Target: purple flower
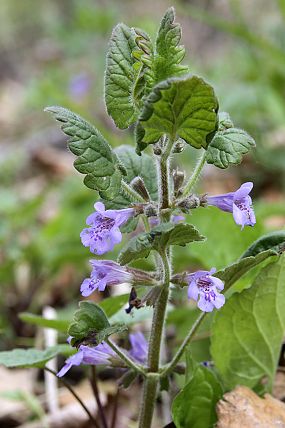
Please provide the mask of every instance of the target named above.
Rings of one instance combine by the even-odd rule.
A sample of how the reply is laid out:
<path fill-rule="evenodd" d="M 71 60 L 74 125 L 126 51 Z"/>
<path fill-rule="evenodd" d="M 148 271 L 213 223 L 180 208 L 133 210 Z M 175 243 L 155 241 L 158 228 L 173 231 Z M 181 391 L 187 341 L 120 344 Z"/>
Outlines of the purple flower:
<path fill-rule="evenodd" d="M 80 346 L 78 352 L 70 357 L 66 360 L 64 365 L 57 375 L 59 377 L 63 376 L 69 371 L 72 366 L 78 366 L 82 364 L 87 365 L 112 365 L 112 360 L 116 359 L 120 361 L 119 357 L 117 355 L 109 345 L 103 342 L 95 347 L 91 347 L 83 345 Z M 141 331 L 136 333 L 130 334 L 131 347 L 130 351 L 122 350 L 125 354 L 131 358 L 136 362 L 140 364 L 144 364 L 146 362 L 148 350 L 148 345 Z"/>
<path fill-rule="evenodd" d="M 89 260 L 93 268 L 91 273 L 90 278 L 84 279 L 81 285 L 80 289 L 82 296 L 86 297 L 90 295 L 91 293 L 97 289 L 100 291 L 104 291 L 107 285 L 117 285 L 123 283 L 131 283 L 133 280 L 133 275 L 124 267 L 115 262 L 107 260 Z"/>
<path fill-rule="evenodd" d="M 82 364 L 89 365 L 106 365 L 110 364 L 110 358 L 117 357 L 115 353 L 109 345 L 103 342 L 95 347 L 91 347 L 83 345 L 80 346 L 78 352 L 67 359 L 64 366 L 62 368 L 56 376 L 61 377 L 65 375 L 67 371 L 69 371 L 72 366 L 78 366 Z"/>
<path fill-rule="evenodd" d="M 216 268 L 212 268 L 210 271 L 206 271 L 200 270 L 194 273 L 188 274 L 186 278 L 189 284 L 188 291 L 188 298 L 197 301 L 199 297 L 198 305 L 197 303 L 198 308 L 205 312 L 211 312 L 215 308 L 219 309 L 224 305 L 225 301 L 225 296 L 221 294 L 216 290 L 223 290 L 224 286 L 223 282 L 219 279 L 210 275 L 216 272 Z"/>
<path fill-rule="evenodd" d="M 248 182 L 241 185 L 241 186 L 237 191 L 219 195 L 207 197 L 207 201 L 209 205 L 213 205 L 219 208 L 224 211 L 232 212 L 236 224 L 241 225 L 243 230 L 245 225 L 254 226 L 256 222 L 255 215 L 252 206 L 252 200 L 249 194 L 253 187 L 253 182 Z"/>
<path fill-rule="evenodd" d="M 135 332 L 137 333 L 130 334 L 129 339 L 131 344 L 131 348 L 129 352 L 129 355 L 136 361 L 142 364 L 146 363 L 148 351 L 148 344 L 144 336 L 141 332 Z"/>
<path fill-rule="evenodd" d="M 119 228 L 127 222 L 129 218 L 135 215 L 135 211 L 133 208 L 129 208 L 118 210 L 105 210 L 105 205 L 101 202 L 97 202 L 94 206 L 96 211 L 87 217 L 86 224 L 91 227 L 83 229 L 80 235 L 82 243 L 85 247 L 90 247 L 90 251 L 95 254 L 101 255 L 109 251 L 113 250 L 114 246 L 122 241 L 122 235 Z"/>

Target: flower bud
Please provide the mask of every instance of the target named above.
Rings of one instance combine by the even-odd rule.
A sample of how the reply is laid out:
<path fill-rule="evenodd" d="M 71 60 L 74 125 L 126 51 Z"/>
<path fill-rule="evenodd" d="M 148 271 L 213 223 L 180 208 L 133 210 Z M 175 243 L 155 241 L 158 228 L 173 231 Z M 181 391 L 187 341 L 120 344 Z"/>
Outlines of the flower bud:
<path fill-rule="evenodd" d="M 174 187 L 174 192 L 175 196 L 177 196 L 179 195 L 179 191 L 181 188 L 183 184 L 185 177 L 185 173 L 182 171 L 177 170 L 179 169 L 175 169 L 172 174 Z"/>
<path fill-rule="evenodd" d="M 145 201 L 150 201 L 150 196 L 143 180 L 141 177 L 135 177 L 131 182 L 130 184 L 133 189 L 141 196 L 142 196 Z"/>

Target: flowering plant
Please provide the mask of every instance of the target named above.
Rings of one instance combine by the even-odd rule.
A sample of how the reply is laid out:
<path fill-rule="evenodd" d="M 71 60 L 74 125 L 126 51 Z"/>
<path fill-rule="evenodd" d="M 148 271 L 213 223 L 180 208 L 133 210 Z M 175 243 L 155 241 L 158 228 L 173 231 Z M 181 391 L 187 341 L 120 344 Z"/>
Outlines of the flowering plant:
<path fill-rule="evenodd" d="M 118 128 L 125 129 L 134 126 L 136 149 L 126 146 L 113 149 L 97 129 L 76 114 L 62 107 L 50 107 L 46 108 L 62 125 L 62 130 L 69 138 L 68 147 L 76 157 L 74 167 L 85 176 L 83 183 L 101 199 L 94 204 L 95 211 L 86 218 L 86 225 L 80 235 L 82 243 L 92 254 L 90 277 L 83 280 L 80 290 L 83 297 L 128 283 L 131 289 L 125 311 L 130 319 L 150 305 L 152 317 L 151 328 L 140 326 L 144 330 L 129 334 L 129 345 L 119 346 L 117 341 L 125 336 L 130 324 L 109 318 L 106 309 L 90 300 L 82 300 L 68 329 L 70 348 L 76 348 L 76 352 L 68 358 L 58 374 L 61 379 L 73 366 L 82 365 L 94 366 L 101 365 L 116 367 L 122 378 L 121 385 L 128 386 L 139 376 L 144 382 L 137 425 L 141 428 L 151 428 L 157 397 L 162 389 L 168 390 L 172 401 L 171 422 L 176 428 L 195 426 L 212 427 L 216 420 L 215 406 L 224 391 L 241 383 L 262 392 L 271 388 L 285 325 L 284 311 L 280 310 L 277 295 L 285 299 L 284 256 L 280 256 L 285 234 L 262 237 L 231 265 L 216 269 L 177 272 L 172 257 L 177 247 L 202 245 L 206 238 L 194 225 L 188 222 L 193 211 L 208 210 L 209 220 L 213 211 L 207 207 L 212 206 L 232 214 L 236 224 L 242 228 L 257 224 L 250 195 L 253 187 L 251 182 L 243 183 L 239 189 L 225 194 L 213 195 L 194 193 L 201 171 L 206 164 L 212 164 L 221 170 L 241 162 L 242 156 L 255 146 L 254 138 L 235 126 L 227 113 L 220 113 L 218 101 L 212 86 L 200 77 L 192 74 L 187 66 L 181 64 L 185 53 L 180 43 L 181 27 L 175 21 L 174 9 L 170 7 L 163 17 L 154 43 L 144 31 L 119 24 L 114 28 L 108 49 L 105 78 L 105 100 L 108 113 Z M 175 295 L 185 296 L 187 286 L 189 302 L 187 315 L 192 322 L 182 341 L 171 346 L 167 337 L 166 317 L 173 312 Z M 206 319 L 211 343 L 207 350 L 212 363 L 206 365 L 193 355 L 193 340 Z M 198 152 L 198 160 L 191 175 L 172 165 L 179 162 L 180 153 L 189 146 Z M 244 274 L 262 263 L 262 268 L 253 285 L 237 293 L 233 286 Z M 108 424 L 95 388 L 101 418 L 99 423 L 88 412 L 94 426 L 107 428 Z M 115 262 L 105 258 L 123 241 L 123 233 L 130 233 Z M 185 386 L 178 392 L 175 377 L 185 373 Z M 149 269 L 139 269 L 135 262 L 147 258 Z M 273 335 L 267 321 L 262 318 L 263 312 L 270 315 Z M 162 342 L 170 349 L 162 356 Z M 193 263 L 189 252 L 189 264 Z M 95 258 L 103 254 L 105 259 Z M 240 231 L 241 241 L 244 232 Z"/>

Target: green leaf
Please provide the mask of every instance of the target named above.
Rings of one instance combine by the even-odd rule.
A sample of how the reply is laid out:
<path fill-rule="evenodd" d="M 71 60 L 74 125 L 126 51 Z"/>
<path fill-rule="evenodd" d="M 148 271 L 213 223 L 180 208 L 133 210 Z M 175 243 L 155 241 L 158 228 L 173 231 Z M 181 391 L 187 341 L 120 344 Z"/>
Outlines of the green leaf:
<path fill-rule="evenodd" d="M 41 368 L 45 366 L 46 363 L 57 355 L 61 353 L 65 355 L 70 355 L 70 347 L 64 344 L 51 347 L 45 350 L 40 350 L 32 348 L 28 349 L 15 349 L 8 351 L 0 352 L 0 364 L 1 364 L 9 368 L 15 367 L 18 368 L 24 368 L 37 367 Z"/>
<path fill-rule="evenodd" d="M 106 340 L 110 335 L 114 334 L 118 334 L 123 332 L 127 330 L 129 328 L 125 325 L 115 325 L 106 328 L 102 330 L 97 334 L 96 339 L 97 343 L 100 343 Z"/>
<path fill-rule="evenodd" d="M 103 310 L 108 318 L 113 316 L 114 315 L 125 305 L 129 298 L 129 294 L 122 294 L 124 295 L 112 296 L 107 298 L 103 300 L 99 303 L 99 305 Z"/>
<path fill-rule="evenodd" d="M 71 321 L 59 319 L 48 319 L 38 315 L 33 314 L 26 312 L 24 312 L 19 314 L 19 318 L 23 321 L 30 324 L 40 326 L 40 327 L 51 328 L 66 333 L 69 325 Z"/>
<path fill-rule="evenodd" d="M 69 136 L 68 145 L 71 152 L 77 156 L 73 166 L 81 173 L 87 175 L 84 179 L 84 184 L 91 189 L 99 191 L 100 196 L 105 199 L 112 199 L 118 195 L 120 191 L 122 175 L 122 169 L 116 156 L 107 142 L 98 130 L 78 115 L 62 107 L 49 107 L 44 110 L 53 114 L 56 120 L 62 123 L 61 128 L 65 134 Z"/>
<path fill-rule="evenodd" d="M 156 167 L 153 158 L 146 154 L 141 155 L 143 156 L 138 156 L 134 148 L 127 145 L 122 145 L 114 150 L 126 171 L 126 176 L 124 179 L 127 183 L 131 182 L 133 178 L 140 176 L 143 180 L 150 195 L 152 200 L 157 200 L 157 176 Z M 131 202 L 130 198 L 121 190 L 119 195 L 111 201 L 109 201 L 105 204 L 108 209 L 120 209 L 129 206 Z M 135 219 L 137 223 L 137 219 Z"/>
<path fill-rule="evenodd" d="M 215 315 L 212 329 L 211 352 L 214 362 L 226 386 L 231 389 L 238 385 L 245 385 L 251 388 L 258 387 L 261 380 L 265 390 L 271 389 L 277 366 L 285 329 L 285 314 L 284 310 L 285 292 L 285 254 L 283 254 L 277 262 L 269 264 L 260 271 L 251 288 L 243 290 L 240 294 L 236 292 Z"/>
<path fill-rule="evenodd" d="M 228 289 L 239 279 L 246 273 L 251 269 L 261 263 L 268 258 L 273 256 L 277 254 L 277 253 L 271 250 L 267 250 L 259 253 L 255 256 L 251 256 L 247 257 L 241 259 L 229 266 L 224 269 L 217 272 L 213 275 L 219 278 L 224 282 L 225 286 L 224 290 L 226 291 Z"/>
<path fill-rule="evenodd" d="M 222 131 L 218 131 L 215 135 L 208 147 L 207 152 L 207 163 L 213 164 L 219 168 L 224 169 L 228 167 L 232 164 L 237 164 L 241 163 L 243 155 L 249 152 L 250 148 L 255 147 L 255 142 L 253 138 L 247 134 L 244 130 L 235 128 L 230 128 Z"/>
<path fill-rule="evenodd" d="M 135 31 L 123 24 L 118 24 L 114 29 L 110 41 L 107 56 L 107 60 L 105 78 L 105 100 L 108 113 L 112 118 L 117 126 L 122 129 L 126 128 L 136 121 L 137 116 L 137 112 L 133 93 L 138 72 L 134 66 L 135 60 L 132 54 L 133 50 L 137 47 L 135 41 Z"/>
<path fill-rule="evenodd" d="M 254 242 L 244 253 L 241 258 L 245 258 L 249 256 L 254 256 L 266 250 L 270 249 L 277 252 L 284 250 L 285 250 L 285 233 L 284 229 L 279 231 L 275 231 L 267 234 L 263 236 Z"/>
<path fill-rule="evenodd" d="M 135 260 L 147 257 L 152 249 L 156 249 L 158 251 L 171 245 L 176 245 L 185 246 L 188 242 L 201 241 L 205 239 L 192 224 L 176 224 L 169 222 L 155 227 L 148 233 L 141 233 L 130 240 L 121 251 L 118 258 L 118 262 L 123 265 Z"/>
<path fill-rule="evenodd" d="M 91 338 L 96 340 L 96 335 L 102 330 L 106 328 L 111 327 L 105 313 L 98 305 L 90 301 L 81 301 L 79 304 L 79 310 L 75 312 L 74 317 L 74 322 L 70 325 L 68 330 L 68 334 L 73 337 L 71 343 L 73 346 L 76 342 Z"/>
<path fill-rule="evenodd" d="M 155 86 L 145 102 L 144 107 L 139 118 L 139 123 L 136 131 L 136 135 L 138 147 L 137 151 L 140 152 L 149 144 L 155 143 L 164 135 L 175 140 L 180 137 L 186 142 L 196 148 L 207 147 L 210 141 L 212 135 L 216 129 L 217 123 L 217 115 L 218 103 L 213 88 L 202 79 L 196 76 L 188 76 L 184 78 L 171 78 L 164 81 Z"/>
<path fill-rule="evenodd" d="M 222 387 L 214 373 L 202 365 L 192 364 L 192 368 L 191 373 L 186 375 L 188 382 L 175 398 L 172 405 L 172 415 L 176 428 L 207 428 L 213 427 L 217 419 L 215 408 L 217 402 L 221 399 L 223 392 Z"/>
<path fill-rule="evenodd" d="M 142 233 L 129 240 L 127 244 L 123 248 L 120 253 L 118 257 L 118 262 L 122 265 L 128 264 L 132 261 L 139 259 L 148 257 L 152 249 L 154 238 L 150 233 Z"/>
<path fill-rule="evenodd" d="M 184 74 L 188 71 L 188 67 L 180 65 L 181 62 L 184 58 L 185 54 L 185 50 L 184 46 L 179 46 L 182 31 L 180 24 L 174 23 L 175 19 L 175 12 L 173 6 L 166 11 L 166 12 L 161 22 L 156 41 L 156 51 L 153 57 L 152 66 L 153 80 L 155 84 L 164 80 L 170 77 L 176 76 Z"/>

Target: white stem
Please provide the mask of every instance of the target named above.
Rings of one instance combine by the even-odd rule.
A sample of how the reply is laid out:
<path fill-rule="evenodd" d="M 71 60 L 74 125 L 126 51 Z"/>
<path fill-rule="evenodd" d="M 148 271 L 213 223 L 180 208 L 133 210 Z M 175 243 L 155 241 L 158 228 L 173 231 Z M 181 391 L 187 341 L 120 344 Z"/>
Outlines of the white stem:
<path fill-rule="evenodd" d="M 50 414 L 55 414 L 59 409 L 58 395 L 57 378 L 51 373 L 45 370 L 44 374 L 45 378 L 45 390 L 48 409 Z M 45 347 L 57 346 L 57 331 L 53 329 L 48 328 L 44 328 L 43 334 L 44 338 Z M 43 308 L 43 317 L 49 319 L 55 319 L 57 315 L 55 310 L 51 307 L 47 306 Z M 47 362 L 46 367 L 57 373 L 57 362 L 55 358 Z"/>

